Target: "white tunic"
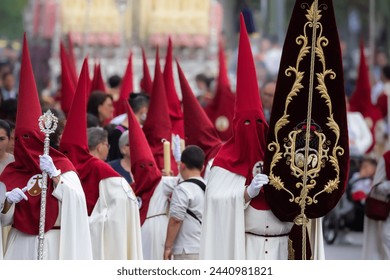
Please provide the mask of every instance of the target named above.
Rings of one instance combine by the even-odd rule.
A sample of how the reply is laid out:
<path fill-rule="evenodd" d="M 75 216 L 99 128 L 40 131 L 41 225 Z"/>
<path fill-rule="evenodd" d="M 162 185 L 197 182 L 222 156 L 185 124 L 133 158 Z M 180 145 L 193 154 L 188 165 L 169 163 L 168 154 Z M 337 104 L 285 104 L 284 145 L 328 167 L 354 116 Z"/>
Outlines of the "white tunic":
<path fill-rule="evenodd" d="M 99 186 L 99 197 L 89 218 L 92 244 L 93 244 L 93 259 L 102 260 L 139 260 L 143 259 L 142 254 L 141 230 L 138 203 L 133 191 L 125 179 L 121 177 L 111 177 L 100 181 Z"/>
<path fill-rule="evenodd" d="M 369 260 L 390 260 L 390 220 L 389 216 L 385 221 L 378 221 L 368 218 L 366 215 L 364 218 L 363 241 L 363 251 L 362 258 Z M 381 182 L 388 181 L 389 179 L 386 174 L 385 163 L 383 156 L 378 162 L 376 171 L 373 182 L 373 186 Z M 376 192 L 372 195 L 379 199 L 384 199 L 383 194 Z"/>
<path fill-rule="evenodd" d="M 60 226 L 60 229 L 53 229 L 45 233 L 43 258 L 47 260 L 71 260 L 92 259 L 92 249 L 85 196 L 79 179 L 75 172 L 71 171 L 61 174 L 60 181 L 52 194 L 59 200 L 59 214 L 55 226 Z M 37 259 L 38 251 L 38 236 L 26 234 L 13 227 L 8 236 L 7 246 L 4 259 L 32 260 Z M 13 215 L 15 208 L 14 203 L 6 214 L 1 214 L 1 219 L 4 225 L 11 225 L 13 222 Z"/>
<path fill-rule="evenodd" d="M 255 260 L 288 260 L 288 235 L 294 223 L 282 222 L 269 210 L 258 210 L 249 205 L 245 212 L 245 233 L 246 249 L 246 259 Z"/>
<path fill-rule="evenodd" d="M 207 186 L 205 196 L 205 204 L 203 216 L 201 237 L 200 254 L 200 259 L 233 260 L 243 260 L 246 258 L 245 253 L 245 218 L 244 214 L 245 204 L 244 198 L 245 182 L 245 178 L 222 168 L 216 166 L 211 169 L 210 175 L 207 182 Z"/>
<path fill-rule="evenodd" d="M 169 201 L 171 195 L 174 188 L 178 183 L 178 177 L 166 177 L 164 176 L 155 189 L 150 201 L 146 219 L 141 228 L 142 238 L 143 256 L 145 260 L 163 260 L 164 247 L 166 238 L 167 226 L 168 225 Z"/>

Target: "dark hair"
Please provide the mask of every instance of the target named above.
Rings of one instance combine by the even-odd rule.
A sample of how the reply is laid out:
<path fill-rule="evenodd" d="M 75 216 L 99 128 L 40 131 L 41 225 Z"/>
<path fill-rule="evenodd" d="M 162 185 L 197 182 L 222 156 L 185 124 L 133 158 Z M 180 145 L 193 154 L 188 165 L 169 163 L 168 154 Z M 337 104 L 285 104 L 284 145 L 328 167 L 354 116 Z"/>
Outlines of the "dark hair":
<path fill-rule="evenodd" d="M 0 110 L 0 116 L 2 119 L 6 119 L 16 122 L 17 106 L 17 101 L 15 98 L 11 98 L 6 100 L 5 100 L 1 103 Z"/>
<path fill-rule="evenodd" d="M 202 82 L 204 82 L 205 83 L 207 88 L 210 89 L 211 85 L 212 81 L 213 83 L 214 77 L 209 77 L 203 73 L 200 73 L 195 76 L 195 81 Z"/>
<path fill-rule="evenodd" d="M 87 113 L 87 128 L 94 127 L 98 127 L 99 125 L 99 121 L 98 117 L 90 113 Z"/>
<path fill-rule="evenodd" d="M 118 87 L 121 83 L 122 79 L 119 75 L 115 74 L 115 75 L 110 76 L 108 80 L 108 84 L 110 88 L 114 88 Z"/>
<path fill-rule="evenodd" d="M 12 76 L 14 75 L 10 72 L 6 72 L 4 73 L 3 73 L 2 78 L 3 82 L 8 76 Z"/>
<path fill-rule="evenodd" d="M 387 65 L 382 68 L 382 72 L 385 78 L 390 80 L 390 65 Z"/>
<path fill-rule="evenodd" d="M 139 112 L 142 107 L 148 107 L 149 105 L 149 99 L 151 98 L 144 93 L 132 93 L 129 98 L 129 103 L 134 113 L 135 113 Z"/>
<path fill-rule="evenodd" d="M 183 151 L 181 157 L 181 162 L 189 169 L 197 169 L 201 171 L 203 167 L 205 159 L 205 155 L 202 149 L 199 147 L 195 145 L 188 145 Z"/>
<path fill-rule="evenodd" d="M 8 137 L 9 139 L 11 135 L 11 129 L 9 123 L 7 121 L 0 119 L 0 129 L 4 129 L 5 130 Z"/>
<path fill-rule="evenodd" d="M 63 133 L 65 125 L 65 119 L 63 119 L 59 118 L 58 120 L 57 127 L 54 133 L 51 133 L 49 137 L 50 141 L 50 146 L 53 148 L 58 150 L 60 142 L 60 138 Z"/>
<path fill-rule="evenodd" d="M 11 132 L 12 132 L 13 129 L 14 131 L 15 127 L 15 123 L 13 121 L 6 119 L 5 121 L 7 122 L 10 128 Z"/>
<path fill-rule="evenodd" d="M 90 96 L 88 101 L 87 108 L 87 112 L 92 114 L 99 118 L 99 116 L 98 107 L 103 104 L 106 100 L 108 98 L 110 98 L 113 102 L 113 97 L 109 94 L 106 93 L 102 91 L 93 91 Z"/>
<path fill-rule="evenodd" d="M 364 163 L 362 162 L 367 162 L 375 166 L 377 166 L 377 160 L 375 158 L 368 156 L 364 156 L 361 160 L 360 164 Z"/>

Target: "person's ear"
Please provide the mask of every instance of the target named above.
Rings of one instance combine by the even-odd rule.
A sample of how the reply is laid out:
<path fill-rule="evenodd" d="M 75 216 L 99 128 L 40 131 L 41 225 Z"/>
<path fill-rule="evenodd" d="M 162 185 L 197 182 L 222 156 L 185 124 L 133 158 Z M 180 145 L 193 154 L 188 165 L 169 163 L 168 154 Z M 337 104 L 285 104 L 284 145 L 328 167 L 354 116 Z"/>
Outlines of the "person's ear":
<path fill-rule="evenodd" d="M 180 170 L 183 171 L 186 169 L 186 165 L 182 162 L 180 162 Z"/>

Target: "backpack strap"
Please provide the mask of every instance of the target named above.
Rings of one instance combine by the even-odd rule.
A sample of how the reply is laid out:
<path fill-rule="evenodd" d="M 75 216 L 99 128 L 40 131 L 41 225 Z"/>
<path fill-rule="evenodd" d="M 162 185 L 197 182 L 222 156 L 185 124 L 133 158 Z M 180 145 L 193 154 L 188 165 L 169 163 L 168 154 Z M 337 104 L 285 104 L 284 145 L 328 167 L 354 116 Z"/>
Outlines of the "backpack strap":
<path fill-rule="evenodd" d="M 201 180 L 193 178 L 189 179 L 188 179 L 181 182 L 181 183 L 184 182 L 189 182 L 193 183 L 197 185 L 205 192 L 206 188 L 206 186 Z"/>
<path fill-rule="evenodd" d="M 200 187 L 203 191 L 204 192 L 205 192 L 206 186 L 203 182 L 197 179 L 193 178 L 185 180 L 181 182 L 180 183 L 180 184 L 184 182 L 188 182 L 193 183 Z M 201 224 L 203 223 L 201 221 L 191 210 L 187 209 L 187 214 L 188 214 L 195 219 Z"/>

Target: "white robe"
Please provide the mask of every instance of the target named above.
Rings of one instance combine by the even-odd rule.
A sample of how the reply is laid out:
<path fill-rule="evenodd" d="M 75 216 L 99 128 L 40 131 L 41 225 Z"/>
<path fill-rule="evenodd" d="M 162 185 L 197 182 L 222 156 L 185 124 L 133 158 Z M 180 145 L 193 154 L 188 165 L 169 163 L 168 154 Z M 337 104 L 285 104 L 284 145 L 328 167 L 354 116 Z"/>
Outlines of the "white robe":
<path fill-rule="evenodd" d="M 233 260 L 243 260 L 246 258 L 245 253 L 245 218 L 244 214 L 245 204 L 244 198 L 245 182 L 245 178 L 237 175 L 222 168 L 216 166 L 211 169 L 210 175 L 207 182 L 207 186 L 205 196 L 205 204 L 203 216 L 201 237 L 200 246 L 200 259 Z"/>
<path fill-rule="evenodd" d="M 92 259 L 92 249 L 85 196 L 79 179 L 75 172 L 71 171 L 61 174 L 60 181 L 52 194 L 59 200 L 59 213 L 55 225 L 60 227 L 60 229 L 52 229 L 45 233 L 43 259 L 48 260 L 71 260 Z M 7 246 L 4 259 L 32 260 L 37 259 L 38 251 L 38 236 L 26 234 L 13 227 L 8 236 Z M 1 214 L 1 219 L 4 225 L 11 225 L 13 222 L 13 216 L 15 208 L 14 203 L 6 214 Z"/>
<path fill-rule="evenodd" d="M 100 181 L 99 186 L 99 197 L 89 218 L 93 255 L 93 259 L 100 260 L 142 260 L 142 249 L 141 232 L 139 211 L 138 207 L 138 203 L 134 193 L 127 181 L 121 177 L 111 177 Z"/>
<path fill-rule="evenodd" d="M 167 228 L 169 217 L 168 219 L 169 209 L 169 200 L 173 190 L 179 181 L 178 177 L 166 177 L 164 176 L 155 189 L 150 201 L 146 219 L 143 224 L 141 229 L 142 235 L 143 256 L 145 260 L 163 260 L 164 248 L 166 237 Z"/>
<path fill-rule="evenodd" d="M 270 237 L 259 236 L 253 234 L 268 235 L 279 235 L 288 233 L 292 227 L 292 223 L 286 222 L 282 222 L 273 214 L 271 210 L 257 210 L 245 203 L 244 197 L 245 185 L 245 177 L 238 175 L 218 166 L 214 166 L 211 170 L 206 191 L 205 204 L 203 219 L 201 238 L 200 259 L 233 260 L 255 259 L 278 260 L 288 259 L 288 236 Z M 321 219 L 316 219 L 310 231 L 311 242 L 314 259 L 323 259 L 324 253 L 322 237 L 321 223 L 316 222 Z"/>
<path fill-rule="evenodd" d="M 390 260 L 390 216 L 384 221 L 379 221 L 371 219 L 366 216 L 364 218 L 363 241 L 363 248 L 362 259 L 371 260 Z M 383 156 L 378 162 L 375 175 L 373 181 L 373 186 L 381 182 L 388 181 L 389 179 L 386 174 L 385 163 Z M 372 196 L 380 199 L 384 199 L 381 195 L 376 192 Z"/>

